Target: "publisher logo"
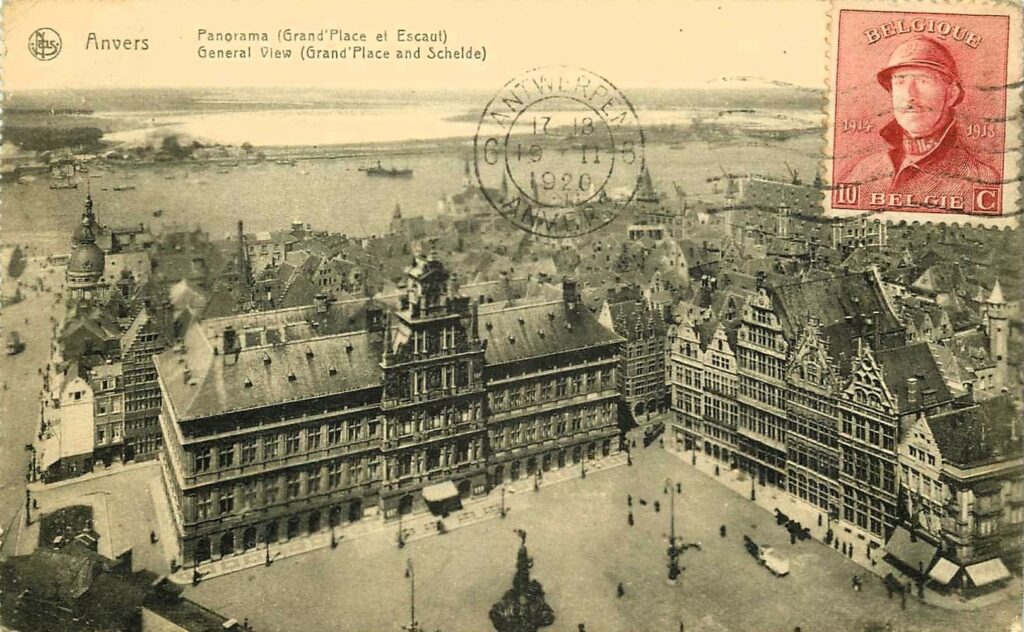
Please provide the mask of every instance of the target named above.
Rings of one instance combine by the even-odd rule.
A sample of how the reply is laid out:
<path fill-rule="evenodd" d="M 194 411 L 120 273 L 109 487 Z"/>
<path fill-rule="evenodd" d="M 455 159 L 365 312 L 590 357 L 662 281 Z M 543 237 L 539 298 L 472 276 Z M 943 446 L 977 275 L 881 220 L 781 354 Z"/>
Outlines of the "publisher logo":
<path fill-rule="evenodd" d="M 62 43 L 60 36 L 56 31 L 50 28 L 44 27 L 36 30 L 30 35 L 28 46 L 30 53 L 37 59 L 41 61 L 48 61 L 57 57 L 61 51 Z"/>

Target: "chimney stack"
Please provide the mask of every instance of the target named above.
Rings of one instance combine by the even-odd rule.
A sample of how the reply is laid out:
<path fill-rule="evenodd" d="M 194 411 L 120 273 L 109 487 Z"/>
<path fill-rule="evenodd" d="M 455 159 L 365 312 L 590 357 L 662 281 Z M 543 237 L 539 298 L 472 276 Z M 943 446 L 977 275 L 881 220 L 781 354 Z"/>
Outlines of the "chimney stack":
<path fill-rule="evenodd" d="M 225 363 L 229 364 L 233 364 L 237 359 L 240 348 L 236 332 L 232 325 L 227 325 L 222 332 L 222 350 Z"/>
<path fill-rule="evenodd" d="M 920 400 L 918 384 L 918 380 L 917 377 L 908 377 L 906 380 L 906 386 L 908 403 L 914 405 L 919 404 Z"/>
<path fill-rule="evenodd" d="M 562 290 L 563 300 L 568 311 L 572 312 L 576 310 L 579 302 L 579 297 L 577 283 L 575 280 L 568 277 L 564 277 L 562 283 Z"/>
<path fill-rule="evenodd" d="M 315 313 L 317 314 L 317 318 L 319 319 L 324 317 L 328 310 L 328 296 L 324 293 L 317 293 L 314 298 Z"/>

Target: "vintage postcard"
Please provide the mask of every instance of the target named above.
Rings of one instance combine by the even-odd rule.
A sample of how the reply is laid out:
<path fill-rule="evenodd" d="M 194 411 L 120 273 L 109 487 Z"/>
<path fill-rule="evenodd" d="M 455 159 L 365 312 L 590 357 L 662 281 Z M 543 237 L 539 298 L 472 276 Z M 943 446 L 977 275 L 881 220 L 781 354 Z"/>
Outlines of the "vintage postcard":
<path fill-rule="evenodd" d="M 327 0 L 5 0 L 0 11 L 0 573 L 0 631 L 27 632 L 443 632 L 949 632 L 1022 630 L 1024 503 L 1021 186 L 1024 7 L 1019 0 L 531 0 L 334 2 Z"/>

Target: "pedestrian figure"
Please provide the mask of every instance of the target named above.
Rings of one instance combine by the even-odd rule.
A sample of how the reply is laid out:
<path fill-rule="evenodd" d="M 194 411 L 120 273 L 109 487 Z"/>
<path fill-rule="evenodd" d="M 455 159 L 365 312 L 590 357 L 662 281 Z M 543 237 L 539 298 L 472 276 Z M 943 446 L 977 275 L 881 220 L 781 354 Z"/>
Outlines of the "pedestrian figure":
<path fill-rule="evenodd" d="M 666 494 L 666 496 L 669 492 L 669 487 L 667 481 L 663 488 L 663 494 Z"/>
<path fill-rule="evenodd" d="M 629 511 L 628 516 L 628 523 L 629 527 L 634 525 L 634 520 L 633 513 Z"/>
<path fill-rule="evenodd" d="M 676 485 L 676 489 L 677 493 L 681 494 L 681 483 L 677 482 Z"/>
<path fill-rule="evenodd" d="M 632 496 L 628 494 L 627 497 L 627 506 L 632 507 Z"/>
<path fill-rule="evenodd" d="M 660 438 L 659 441 L 659 446 L 662 448 L 664 448 L 664 442 L 663 438 Z"/>
<path fill-rule="evenodd" d="M 823 522 L 821 513 L 820 515 L 819 513 L 818 520 L 818 525 L 819 527 L 822 526 Z"/>
<path fill-rule="evenodd" d="M 581 623 L 579 623 L 578 626 L 578 632 L 586 632 L 585 628 L 585 624 Z"/>
<path fill-rule="evenodd" d="M 724 524 L 720 526 L 720 536 L 724 538 L 725 536 L 726 538 L 727 531 L 726 524 L 725 526 Z"/>
<path fill-rule="evenodd" d="M 716 464 L 715 467 L 715 475 L 716 477 L 720 475 L 720 469 L 719 465 Z"/>
<path fill-rule="evenodd" d="M 790 532 L 790 535 L 791 545 L 795 545 L 796 541 L 796 535 L 794 532 Z"/>
<path fill-rule="evenodd" d="M 643 498 L 641 498 L 640 497 L 639 502 L 642 506 L 646 506 L 647 505 L 647 501 Z"/>
<path fill-rule="evenodd" d="M 851 544 L 848 548 L 848 556 L 851 560 L 853 557 L 853 547 Z"/>
<path fill-rule="evenodd" d="M 660 503 L 659 501 L 655 501 L 654 504 L 654 509 L 656 512 L 660 512 Z"/>
<path fill-rule="evenodd" d="M 33 506 L 33 509 L 38 509 L 39 507 L 37 500 L 38 499 L 33 498 L 32 502 Z"/>
<path fill-rule="evenodd" d="M 834 545 L 836 550 L 839 550 L 840 546 L 839 547 L 840 543 L 838 539 L 834 540 Z"/>
<path fill-rule="evenodd" d="M 906 593 L 902 591 L 901 591 L 900 595 L 901 599 L 901 609 L 905 610 L 906 608 Z"/>
<path fill-rule="evenodd" d="M 623 597 L 625 592 L 624 589 L 623 584 L 620 582 L 617 587 L 617 595 L 619 598 Z"/>
<path fill-rule="evenodd" d="M 156 535 L 154 531 L 150 531 L 150 539 L 151 543 L 156 543 L 158 540 Z"/>

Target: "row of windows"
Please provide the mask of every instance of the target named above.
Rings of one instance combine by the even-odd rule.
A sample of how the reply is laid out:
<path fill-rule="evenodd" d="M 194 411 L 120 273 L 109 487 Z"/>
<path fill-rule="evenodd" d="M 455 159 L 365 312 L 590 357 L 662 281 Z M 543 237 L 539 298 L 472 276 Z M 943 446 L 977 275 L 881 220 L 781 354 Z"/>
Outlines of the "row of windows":
<path fill-rule="evenodd" d="M 410 413 L 403 414 L 396 419 L 394 424 L 389 424 L 387 431 L 387 438 L 392 439 L 430 431 L 442 428 L 449 428 L 459 423 L 474 422 L 481 418 L 481 404 L 477 401 L 462 407 L 451 405 L 431 409 L 425 408 L 420 408 Z"/>
<path fill-rule="evenodd" d="M 375 480 L 380 468 L 377 462 L 364 459 L 347 461 L 339 459 L 330 462 L 324 466 L 318 465 L 309 468 L 264 476 L 257 480 L 250 480 L 240 484 L 220 487 L 215 494 L 210 491 L 199 492 L 195 497 L 195 519 L 203 519 L 232 514 L 236 512 L 275 504 L 282 500 L 291 500 Z"/>
<path fill-rule="evenodd" d="M 492 412 L 500 412 L 508 410 L 516 410 L 521 407 L 607 389 L 611 386 L 612 370 L 599 370 L 579 372 L 568 375 L 560 375 L 552 379 L 539 380 L 491 390 L 490 395 L 490 408 Z"/>
<path fill-rule="evenodd" d="M 537 416 L 518 422 L 504 424 L 494 432 L 491 438 L 491 445 L 497 449 L 512 448 L 537 441 L 567 436 L 585 429 L 599 427 L 607 424 L 614 414 L 614 405 L 603 405 L 587 408 L 576 408 L 549 415 Z"/>
<path fill-rule="evenodd" d="M 236 462 L 240 465 L 249 465 L 259 461 L 264 462 L 283 456 L 295 455 L 303 451 L 310 452 L 320 449 L 326 440 L 326 446 L 334 446 L 344 442 L 349 443 L 375 437 L 379 434 L 379 422 L 375 419 L 354 419 L 344 422 L 338 420 L 322 425 L 271 433 L 258 437 L 245 438 L 239 442 L 225 443 L 216 447 L 216 468 L 223 469 L 234 467 Z M 201 446 L 193 450 L 193 473 L 197 474 L 211 471 L 214 466 L 214 446 Z"/>
<path fill-rule="evenodd" d="M 844 412 L 841 424 L 842 433 L 862 441 L 866 441 L 876 446 L 881 446 L 888 450 L 895 449 L 894 429 L 870 421 L 858 416 L 852 417 Z"/>

